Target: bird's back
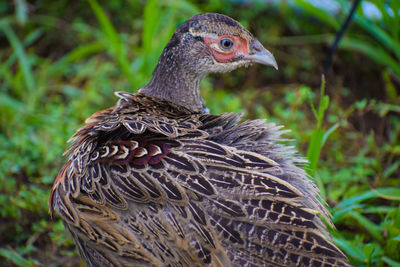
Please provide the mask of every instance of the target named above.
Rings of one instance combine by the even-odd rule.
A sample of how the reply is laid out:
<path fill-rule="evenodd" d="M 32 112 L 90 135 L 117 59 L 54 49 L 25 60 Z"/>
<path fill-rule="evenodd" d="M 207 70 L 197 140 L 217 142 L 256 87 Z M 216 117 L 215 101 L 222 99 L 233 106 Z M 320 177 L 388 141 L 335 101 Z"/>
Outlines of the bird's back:
<path fill-rule="evenodd" d="M 303 159 L 294 156 L 291 148 L 278 143 L 282 132 L 278 126 L 257 120 L 238 123 L 239 116 L 234 114 L 211 115 L 191 112 L 185 108 L 138 94 L 119 93 L 120 99 L 115 107 L 94 114 L 73 137 L 74 142 L 69 150 L 69 159 L 56 179 L 50 200 L 51 207 L 60 214 L 77 245 L 88 266 L 347 266 L 346 257 L 332 243 L 320 216 L 329 222 L 328 213 L 318 199 L 318 189 L 296 165 L 303 163 Z"/>

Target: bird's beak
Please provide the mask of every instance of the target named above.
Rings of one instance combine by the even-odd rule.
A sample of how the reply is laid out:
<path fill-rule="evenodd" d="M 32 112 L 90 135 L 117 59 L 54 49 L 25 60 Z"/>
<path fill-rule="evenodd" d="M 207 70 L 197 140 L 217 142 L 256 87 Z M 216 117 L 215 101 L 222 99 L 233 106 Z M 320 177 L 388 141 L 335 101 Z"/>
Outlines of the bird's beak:
<path fill-rule="evenodd" d="M 250 45 L 250 49 L 249 54 L 245 55 L 243 59 L 256 63 L 273 66 L 276 70 L 278 70 L 278 66 L 276 61 L 274 57 L 271 52 L 270 52 L 262 46 L 262 45 L 258 40 L 254 39 Z"/>

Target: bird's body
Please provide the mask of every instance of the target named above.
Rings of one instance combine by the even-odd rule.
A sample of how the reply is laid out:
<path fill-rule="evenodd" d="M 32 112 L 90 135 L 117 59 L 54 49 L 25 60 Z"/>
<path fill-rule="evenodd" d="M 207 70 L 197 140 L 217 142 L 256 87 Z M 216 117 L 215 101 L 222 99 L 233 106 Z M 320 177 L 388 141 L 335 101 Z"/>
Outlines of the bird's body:
<path fill-rule="evenodd" d="M 291 148 L 277 143 L 282 132 L 278 126 L 258 120 L 239 123 L 239 116 L 234 114 L 211 115 L 204 112 L 203 104 L 198 92 L 198 82 L 209 72 L 227 71 L 254 62 L 277 64 L 267 59 L 270 55 L 240 24 L 225 16 L 217 14 L 199 14 L 183 24 L 174 35 L 161 56 L 152 81 L 137 94 L 117 93 L 120 98 L 115 107 L 95 113 L 73 137 L 74 142 L 69 151 L 69 159 L 55 180 L 50 201 L 51 207 L 60 214 L 77 245 L 82 256 L 88 266 L 348 266 L 346 256 L 332 243 L 320 216 L 330 221 L 328 213 L 318 199 L 318 189 L 296 165 L 304 162 L 302 158 L 294 156 Z M 230 54 L 230 50 L 220 52 L 214 44 L 227 48 L 226 38 L 233 42 L 235 53 Z M 190 48 L 177 54 L 182 44 Z M 194 66 L 189 65 L 194 56 L 199 64 Z"/>

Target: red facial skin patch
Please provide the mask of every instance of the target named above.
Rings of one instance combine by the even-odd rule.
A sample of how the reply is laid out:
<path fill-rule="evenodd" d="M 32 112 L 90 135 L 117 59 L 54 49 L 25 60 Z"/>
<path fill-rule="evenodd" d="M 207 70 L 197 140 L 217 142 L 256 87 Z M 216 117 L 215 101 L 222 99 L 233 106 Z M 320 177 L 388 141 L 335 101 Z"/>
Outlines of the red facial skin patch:
<path fill-rule="evenodd" d="M 231 62 L 235 56 L 240 55 L 245 55 L 249 53 L 249 49 L 247 40 L 238 36 L 232 35 L 221 35 L 216 39 L 204 37 L 203 39 L 204 41 L 211 51 L 214 57 L 217 62 L 224 63 Z M 214 49 L 214 44 L 219 47 L 219 41 L 224 38 L 228 38 L 232 40 L 233 44 L 232 48 L 226 51 L 218 50 Z"/>

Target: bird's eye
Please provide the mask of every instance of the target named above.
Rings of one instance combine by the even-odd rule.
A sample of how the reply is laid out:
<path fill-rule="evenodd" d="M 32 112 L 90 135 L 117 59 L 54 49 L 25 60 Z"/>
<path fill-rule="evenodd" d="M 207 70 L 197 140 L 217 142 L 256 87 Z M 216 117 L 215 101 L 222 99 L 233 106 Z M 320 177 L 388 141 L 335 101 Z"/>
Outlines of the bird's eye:
<path fill-rule="evenodd" d="M 220 48 L 224 50 L 229 50 L 233 47 L 233 43 L 234 44 L 232 40 L 228 38 L 222 38 L 219 43 Z"/>

